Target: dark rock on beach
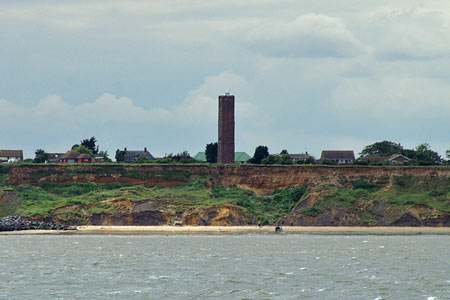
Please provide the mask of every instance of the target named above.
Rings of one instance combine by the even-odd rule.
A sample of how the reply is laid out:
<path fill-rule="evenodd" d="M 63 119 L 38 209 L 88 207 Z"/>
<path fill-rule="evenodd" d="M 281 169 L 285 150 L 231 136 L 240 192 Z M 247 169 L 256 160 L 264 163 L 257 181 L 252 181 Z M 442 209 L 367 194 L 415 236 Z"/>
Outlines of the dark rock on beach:
<path fill-rule="evenodd" d="M 8 231 L 31 230 L 74 230 L 74 227 L 58 224 L 51 222 L 46 222 L 40 221 L 30 220 L 26 218 L 17 216 L 9 216 L 0 218 L 0 231 Z"/>

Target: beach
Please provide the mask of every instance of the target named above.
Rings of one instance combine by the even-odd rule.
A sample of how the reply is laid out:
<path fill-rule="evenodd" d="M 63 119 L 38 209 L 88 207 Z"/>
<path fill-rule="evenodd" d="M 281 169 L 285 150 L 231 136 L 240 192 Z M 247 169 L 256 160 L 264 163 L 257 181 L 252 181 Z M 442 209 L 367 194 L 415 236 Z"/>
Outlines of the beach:
<path fill-rule="evenodd" d="M 35 230 L 13 231 L 0 232 L 0 235 L 90 235 L 94 234 L 117 235 L 187 235 L 191 234 L 212 235 L 241 234 L 275 234 L 275 226 L 265 226 L 261 227 L 257 226 L 78 226 L 76 230 Z M 282 234 L 345 234 L 396 235 L 435 234 L 450 235 L 450 227 L 361 227 L 357 226 L 351 227 L 308 226 L 287 226 L 282 228 Z"/>

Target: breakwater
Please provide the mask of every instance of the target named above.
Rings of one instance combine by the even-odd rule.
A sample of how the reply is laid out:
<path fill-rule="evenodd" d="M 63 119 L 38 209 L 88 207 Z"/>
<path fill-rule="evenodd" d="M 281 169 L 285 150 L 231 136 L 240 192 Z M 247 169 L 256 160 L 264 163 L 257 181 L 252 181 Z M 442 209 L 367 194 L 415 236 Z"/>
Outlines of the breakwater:
<path fill-rule="evenodd" d="M 40 221 L 30 220 L 26 218 L 18 216 L 8 216 L 6 217 L 0 218 L 0 231 L 9 231 L 32 230 L 74 230 L 75 228 L 70 226 L 58 224 L 51 222 L 46 222 Z"/>

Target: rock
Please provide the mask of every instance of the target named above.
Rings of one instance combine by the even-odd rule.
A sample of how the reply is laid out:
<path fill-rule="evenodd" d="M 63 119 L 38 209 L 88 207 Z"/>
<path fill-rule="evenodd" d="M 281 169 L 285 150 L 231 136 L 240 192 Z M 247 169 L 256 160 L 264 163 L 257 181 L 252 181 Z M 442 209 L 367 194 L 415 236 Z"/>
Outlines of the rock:
<path fill-rule="evenodd" d="M 33 221 L 28 220 L 25 218 L 12 215 L 14 216 L 9 216 L 0 218 L 0 231 L 8 231 L 31 230 L 44 229 L 55 230 L 67 230 L 70 228 L 64 225 L 58 224 L 51 222 Z M 73 230 L 77 228 L 71 227 L 70 230 Z"/>

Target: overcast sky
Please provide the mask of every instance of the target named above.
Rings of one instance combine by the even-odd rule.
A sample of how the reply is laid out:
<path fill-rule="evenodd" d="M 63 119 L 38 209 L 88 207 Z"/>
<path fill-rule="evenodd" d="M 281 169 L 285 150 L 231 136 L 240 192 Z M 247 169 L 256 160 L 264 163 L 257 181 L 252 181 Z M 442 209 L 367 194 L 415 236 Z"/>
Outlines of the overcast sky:
<path fill-rule="evenodd" d="M 138 150 L 146 147 L 156 156 L 188 150 L 192 155 L 204 150 L 206 144 L 217 140 L 217 96 L 228 91 L 236 95 L 236 150 L 252 154 L 257 145 L 267 145 L 272 154 L 286 148 L 290 153 L 308 152 L 319 157 L 321 150 L 353 150 L 358 154 L 364 145 L 387 139 L 411 148 L 425 141 L 442 155 L 450 146 L 450 9 L 448 0 L 376 0 L 310 1 L 288 0 L 228 0 L 76 1 L 23 1 L 3 0 L 0 4 L 0 149 L 24 149 L 26 157 L 33 157 L 37 147 L 50 152 L 64 152 L 82 139 L 94 136 L 98 139 L 101 150 L 107 150 L 113 158 L 116 148 Z"/>

